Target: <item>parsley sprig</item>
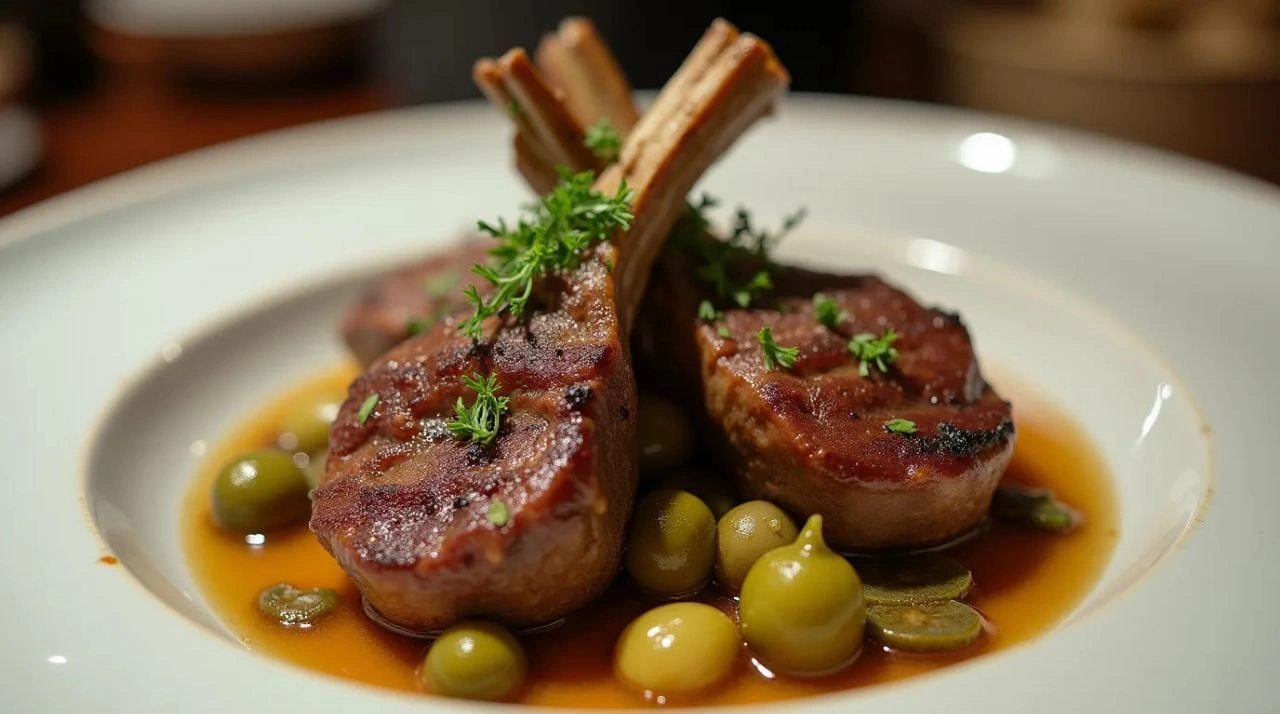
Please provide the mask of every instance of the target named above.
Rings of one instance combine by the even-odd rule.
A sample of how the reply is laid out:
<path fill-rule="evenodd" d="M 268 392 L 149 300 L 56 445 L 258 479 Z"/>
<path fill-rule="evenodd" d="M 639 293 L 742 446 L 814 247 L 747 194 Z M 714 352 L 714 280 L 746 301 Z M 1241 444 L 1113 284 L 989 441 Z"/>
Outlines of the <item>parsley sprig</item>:
<path fill-rule="evenodd" d="M 486 377 L 476 374 L 470 377 L 463 375 L 462 380 L 465 386 L 476 393 L 476 399 L 470 407 L 466 406 L 462 397 L 458 398 L 455 407 L 455 419 L 448 422 L 447 426 L 454 435 L 484 445 L 491 443 L 498 433 L 501 423 L 501 416 L 507 411 L 510 398 L 496 396 L 500 388 L 495 374 L 490 374 Z"/>
<path fill-rule="evenodd" d="M 487 298 L 482 297 L 473 283 L 465 290 L 466 298 L 475 308 L 475 315 L 461 324 L 460 331 L 474 339 L 480 339 L 483 319 L 506 312 L 518 317 L 523 312 L 532 294 L 535 280 L 550 272 L 577 267 L 584 249 L 597 242 L 605 240 L 616 230 L 628 230 L 633 216 L 630 204 L 631 191 L 623 180 L 612 197 L 593 190 L 594 173 L 586 171 L 575 174 L 563 173 L 559 184 L 538 202 L 525 208 L 525 214 L 513 228 L 500 218 L 496 225 L 480 220 L 478 228 L 501 242 L 491 253 L 496 260 L 493 265 L 474 264 L 472 271 L 495 286 L 496 290 Z"/>
<path fill-rule="evenodd" d="M 870 376 L 870 368 L 873 364 L 883 373 L 887 373 L 890 365 L 898 359 L 898 352 L 896 348 L 892 347 L 892 343 L 898 339 L 896 332 L 890 326 L 881 336 L 877 337 L 871 333 L 860 333 L 853 336 L 847 345 L 851 354 L 860 361 L 859 374 L 863 377 Z"/>
<path fill-rule="evenodd" d="M 841 323 L 849 319 L 848 313 L 842 310 L 836 302 L 824 293 L 819 292 L 812 296 L 816 317 L 821 325 L 833 330 Z"/>
<path fill-rule="evenodd" d="M 756 297 L 773 288 L 769 252 L 785 235 L 798 226 L 807 213 L 803 208 L 786 217 L 780 230 L 774 233 L 754 227 L 749 211 L 743 208 L 738 208 L 730 233 L 724 241 L 718 240 L 706 235 L 710 222 L 707 216 L 708 211 L 718 205 L 718 200 L 704 193 L 697 203 L 690 205 L 688 214 L 677 231 L 677 241 L 693 252 L 697 259 L 697 276 L 711 286 L 717 299 L 730 299 L 741 308 L 748 308 Z M 745 281 L 735 279 L 734 269 L 740 261 L 748 260 L 762 266 Z"/>
<path fill-rule="evenodd" d="M 618 158 L 622 144 L 622 136 L 618 131 L 606 118 L 602 117 L 594 124 L 586 130 L 584 137 L 584 144 L 598 159 L 606 164 L 614 162 Z"/>
<path fill-rule="evenodd" d="M 798 347 L 785 347 L 778 345 L 774 338 L 770 326 L 764 326 L 756 333 L 756 337 L 762 349 L 762 358 L 766 369 L 773 370 L 779 367 L 790 369 L 796 361 L 799 351 Z"/>

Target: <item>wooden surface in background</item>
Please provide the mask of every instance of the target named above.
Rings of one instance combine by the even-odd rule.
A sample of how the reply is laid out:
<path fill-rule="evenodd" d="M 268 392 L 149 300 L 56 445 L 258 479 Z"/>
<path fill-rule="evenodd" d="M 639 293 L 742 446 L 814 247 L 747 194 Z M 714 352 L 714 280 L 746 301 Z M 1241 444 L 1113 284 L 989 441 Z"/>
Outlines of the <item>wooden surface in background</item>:
<path fill-rule="evenodd" d="M 0 216 L 99 179 L 164 158 L 241 137 L 308 122 L 378 110 L 392 105 L 390 93 L 369 84 L 277 92 L 261 90 L 238 93 L 184 87 L 159 76 L 118 70 L 103 77 L 96 87 L 84 96 L 40 110 L 45 147 L 43 160 L 37 170 L 15 185 L 0 190 Z"/>

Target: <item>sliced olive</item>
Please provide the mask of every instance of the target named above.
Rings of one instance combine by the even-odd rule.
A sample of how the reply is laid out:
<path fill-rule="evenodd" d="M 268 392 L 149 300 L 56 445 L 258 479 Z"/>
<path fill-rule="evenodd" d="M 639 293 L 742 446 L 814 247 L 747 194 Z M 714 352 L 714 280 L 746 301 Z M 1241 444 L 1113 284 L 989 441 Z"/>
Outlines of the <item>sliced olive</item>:
<path fill-rule="evenodd" d="M 857 561 L 857 569 L 862 579 L 867 604 L 900 604 L 921 603 L 962 598 L 974 584 L 970 571 L 954 559 L 934 552 L 914 556 L 883 558 L 872 558 Z"/>
<path fill-rule="evenodd" d="M 641 394 L 638 402 L 637 433 L 639 449 L 639 463 L 642 474 L 655 474 L 682 465 L 690 458 L 693 448 L 693 426 L 686 412 L 673 402 L 665 398 L 649 394 Z"/>
<path fill-rule="evenodd" d="M 481 621 L 466 621 L 450 627 L 431 645 L 418 675 L 428 691 L 447 696 L 493 701 L 504 699 L 524 682 L 527 669 L 525 656 L 517 639 L 506 629 L 493 623 Z"/>
<path fill-rule="evenodd" d="M 991 504 L 991 513 L 994 517 L 1024 526 L 1062 533 L 1072 530 L 1084 520 L 1082 514 L 1063 503 L 1048 489 L 1038 489 L 1007 485 L 1003 485 L 997 489 Z"/>
<path fill-rule="evenodd" d="M 822 517 L 815 514 L 808 520 L 794 544 L 774 549 L 757 560 L 748 573 L 740 595 L 740 629 L 748 645 L 769 668 L 791 674 L 818 675 L 834 671 L 850 663 L 861 648 L 866 620 L 862 586 L 857 574 L 848 561 L 828 548 L 822 538 Z"/>
<path fill-rule="evenodd" d="M 329 430 L 345 398 L 345 394 L 334 393 L 315 395 L 304 399 L 293 405 L 286 414 L 281 427 L 280 445 L 282 449 L 312 453 L 327 447 Z"/>
<path fill-rule="evenodd" d="M 638 691 L 668 696 L 694 692 L 705 689 L 721 681 L 730 674 L 739 657 L 740 641 L 737 628 L 729 617 L 714 607 L 703 603 L 684 602 L 665 605 L 642 614 L 625 629 L 618 642 L 615 657 L 615 670 L 619 679 Z"/>
<path fill-rule="evenodd" d="M 226 466 L 219 474 L 214 484 L 211 498 L 213 515 L 218 524 L 226 530 L 242 533 L 257 533 L 306 520 L 310 512 L 309 485 L 301 469 L 294 463 L 290 454 L 274 450 L 264 450 L 243 455 Z"/>
<path fill-rule="evenodd" d="M 286 583 L 278 583 L 261 591 L 258 598 L 259 609 L 265 615 L 282 626 L 288 627 L 307 628 L 311 627 L 315 621 L 333 611 L 339 600 L 337 592 L 331 589 L 319 588 L 303 590 Z"/>
<path fill-rule="evenodd" d="M 794 541 L 799 531 L 789 516 L 774 504 L 764 501 L 751 501 L 734 507 L 720 519 L 717 528 L 717 552 L 715 572 L 718 583 L 731 594 L 740 590 L 748 572 L 757 560 L 767 552 Z"/>
<path fill-rule="evenodd" d="M 638 503 L 632 518 L 625 561 L 628 572 L 641 587 L 661 597 L 677 597 L 696 591 L 710 578 L 715 555 L 716 521 L 706 504 L 688 492 L 662 489 L 648 494 Z"/>
<path fill-rule="evenodd" d="M 723 477 L 690 467 L 674 470 L 661 479 L 660 487 L 670 489 L 686 491 L 695 495 L 707 505 L 718 520 L 739 503 L 738 497 L 727 477 Z"/>
<path fill-rule="evenodd" d="M 867 623 L 870 634 L 876 639 L 892 648 L 913 652 L 936 652 L 963 648 L 977 640 L 982 630 L 982 619 L 977 611 L 965 604 L 952 600 L 904 605 L 872 605 L 867 608 Z"/>

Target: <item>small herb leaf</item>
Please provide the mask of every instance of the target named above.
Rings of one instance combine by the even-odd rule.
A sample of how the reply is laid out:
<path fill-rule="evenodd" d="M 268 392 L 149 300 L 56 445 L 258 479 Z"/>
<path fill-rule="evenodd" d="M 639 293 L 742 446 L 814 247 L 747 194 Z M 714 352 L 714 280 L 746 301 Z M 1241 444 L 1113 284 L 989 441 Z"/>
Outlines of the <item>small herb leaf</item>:
<path fill-rule="evenodd" d="M 485 445 L 491 443 L 498 433 L 501 423 L 501 416 L 507 411 L 510 398 L 497 396 L 500 386 L 494 373 L 486 377 L 476 374 L 470 377 L 463 375 L 462 380 L 465 386 L 476 393 L 476 400 L 468 407 L 460 396 L 455 405 L 455 418 L 446 425 L 455 436 Z"/>
<path fill-rule="evenodd" d="M 848 349 L 853 356 L 860 361 L 859 372 L 861 376 L 866 377 L 870 375 L 870 366 L 874 365 L 883 373 L 887 373 L 890 365 L 898 359 L 898 351 L 891 344 L 899 338 L 892 328 L 888 328 L 881 336 L 877 337 L 870 333 L 860 333 L 853 336 L 848 344 Z"/>
<path fill-rule="evenodd" d="M 357 413 L 357 422 L 362 425 L 365 424 L 370 416 L 374 411 L 380 400 L 380 395 L 375 393 L 368 396 L 363 402 Z"/>
<path fill-rule="evenodd" d="M 501 528 L 509 523 L 509 510 L 505 503 L 500 500 L 493 500 L 488 507 L 487 516 L 488 520 L 493 526 Z"/>
<path fill-rule="evenodd" d="M 884 423 L 884 427 L 886 431 L 893 433 L 908 435 L 917 433 L 918 429 L 916 423 L 909 420 L 898 418 L 894 418 Z"/>
<path fill-rule="evenodd" d="M 816 316 L 820 324 L 833 331 L 839 324 L 848 320 L 848 313 L 841 310 L 836 302 L 824 293 L 817 293 L 812 297 Z"/>
<path fill-rule="evenodd" d="M 698 307 L 698 320 L 710 322 L 720 319 L 724 315 L 718 310 L 714 306 L 709 300 L 702 300 Z"/>
<path fill-rule="evenodd" d="M 593 125 L 586 130 L 584 138 L 584 144 L 598 159 L 606 164 L 614 162 L 618 157 L 622 143 L 622 138 L 619 132 L 606 118 L 602 117 Z"/>
<path fill-rule="evenodd" d="M 784 347 L 777 344 L 774 338 L 770 327 L 764 326 L 755 334 L 762 349 L 762 358 L 766 369 L 773 370 L 779 367 L 790 369 L 794 364 L 798 356 L 798 347 Z"/>

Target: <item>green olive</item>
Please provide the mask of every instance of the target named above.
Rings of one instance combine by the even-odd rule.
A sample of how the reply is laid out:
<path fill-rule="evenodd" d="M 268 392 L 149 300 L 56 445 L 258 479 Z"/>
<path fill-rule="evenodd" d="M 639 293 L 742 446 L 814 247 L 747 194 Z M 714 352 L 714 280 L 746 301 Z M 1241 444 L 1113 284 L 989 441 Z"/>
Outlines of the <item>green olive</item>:
<path fill-rule="evenodd" d="M 869 631 L 874 638 L 895 649 L 913 652 L 933 652 L 959 649 L 970 645 L 980 636 L 982 629 L 981 617 L 972 607 L 953 600 L 902 605 L 872 605 L 867 610 L 867 620 Z"/>
<path fill-rule="evenodd" d="M 496 624 L 483 621 L 466 621 L 447 628 L 431 646 L 420 669 L 419 677 L 429 691 L 446 696 L 493 701 L 504 699 L 524 682 L 527 667 L 524 654 L 518 641 L 508 630 Z"/>
<path fill-rule="evenodd" d="M 286 450 L 306 452 L 310 454 L 327 447 L 329 430 L 345 398 L 344 394 L 333 393 L 313 395 L 293 404 L 285 415 L 281 428 L 280 447 Z"/>
<path fill-rule="evenodd" d="M 655 474 L 681 465 L 688 461 L 692 453 L 694 440 L 692 423 L 685 411 L 668 399 L 650 394 L 641 394 L 638 403 L 637 432 L 640 471 L 645 474 Z"/>
<path fill-rule="evenodd" d="M 706 504 L 688 492 L 663 489 L 651 493 L 641 499 L 633 513 L 625 561 L 627 570 L 639 585 L 654 594 L 665 597 L 679 597 L 696 591 L 710 578 L 715 554 L 716 520 Z"/>
<path fill-rule="evenodd" d="M 731 672 L 739 656 L 740 641 L 737 629 L 729 617 L 714 607 L 703 603 L 683 602 L 660 606 L 641 615 L 624 630 L 616 647 L 615 670 L 619 679 L 636 690 L 664 696 L 686 694 L 706 689 L 725 679 Z"/>
<path fill-rule="evenodd" d="M 333 611 L 338 604 L 339 596 L 335 590 L 324 588 L 302 590 L 286 583 L 278 583 L 262 590 L 258 598 L 259 609 L 266 616 L 284 627 L 310 628 L 315 621 Z"/>
<path fill-rule="evenodd" d="M 695 468 L 690 467 L 674 470 L 661 479 L 660 488 L 683 490 L 698 496 L 712 511 L 716 518 L 720 518 L 740 502 L 728 478 L 720 478 Z"/>
<path fill-rule="evenodd" d="M 273 450 L 264 450 L 246 454 L 227 465 L 216 478 L 212 492 L 212 512 L 217 523 L 226 530 L 242 533 L 257 533 L 305 520 L 310 513 L 309 488 L 306 478 L 289 454 Z"/>
<path fill-rule="evenodd" d="M 913 556 L 886 558 L 871 558 L 858 562 L 858 571 L 864 584 L 864 595 L 868 604 L 905 604 L 931 602 L 962 598 L 974 584 L 970 571 L 954 559 L 934 552 Z"/>
<path fill-rule="evenodd" d="M 795 541 L 798 531 L 792 519 L 774 504 L 764 501 L 751 501 L 734 507 L 719 520 L 717 531 L 717 556 L 715 566 L 716 577 L 720 585 L 729 592 L 738 592 L 752 565 L 767 552 Z"/>
<path fill-rule="evenodd" d="M 744 582 L 740 597 L 740 627 L 745 640 L 766 666 L 789 674 L 816 675 L 835 671 L 851 662 L 860 649 L 866 621 L 862 585 L 857 574 L 848 561 L 828 548 L 822 537 L 822 517 L 814 514 L 805 524 L 795 543 L 769 551 L 752 566 Z"/>

